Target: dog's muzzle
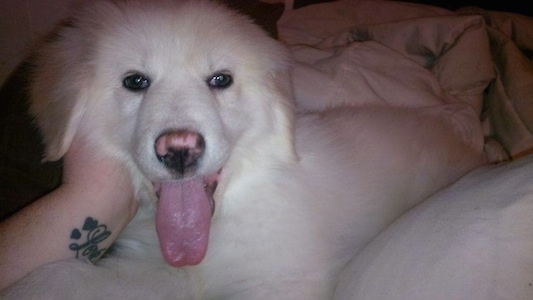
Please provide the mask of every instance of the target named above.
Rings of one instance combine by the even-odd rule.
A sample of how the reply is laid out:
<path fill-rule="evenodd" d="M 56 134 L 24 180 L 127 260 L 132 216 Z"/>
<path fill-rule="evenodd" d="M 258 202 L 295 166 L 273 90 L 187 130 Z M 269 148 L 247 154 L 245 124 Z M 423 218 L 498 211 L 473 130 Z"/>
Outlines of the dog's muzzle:
<path fill-rule="evenodd" d="M 163 132 L 156 140 L 154 146 L 156 155 L 159 161 L 163 163 L 166 168 L 177 174 L 182 176 L 193 172 L 196 170 L 198 163 L 204 152 L 205 148 L 205 141 L 202 135 L 194 131 L 183 129 L 176 130 L 171 130 Z"/>
<path fill-rule="evenodd" d="M 206 145 L 204 137 L 197 132 L 185 129 L 179 129 L 166 131 L 158 136 L 154 144 L 155 153 L 158 159 L 173 176 L 154 183 L 159 198 L 156 215 L 156 228 L 163 257 L 171 265 L 177 267 L 199 264 L 206 254 L 211 218 L 214 212 L 214 200 L 213 196 L 217 185 L 220 172 L 213 174 L 196 174 L 200 161 L 205 151 Z"/>

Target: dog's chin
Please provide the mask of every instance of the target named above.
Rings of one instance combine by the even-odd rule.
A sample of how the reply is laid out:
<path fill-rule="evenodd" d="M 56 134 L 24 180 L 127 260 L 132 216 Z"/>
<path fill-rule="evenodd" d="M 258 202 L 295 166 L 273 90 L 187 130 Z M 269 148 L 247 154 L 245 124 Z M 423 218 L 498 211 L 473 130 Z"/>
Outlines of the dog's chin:
<path fill-rule="evenodd" d="M 156 194 L 159 199 L 156 216 L 156 228 L 163 256 L 170 265 L 177 267 L 199 264 L 203 259 L 206 252 L 211 218 L 214 213 L 215 203 L 213 196 L 217 187 L 221 170 L 216 173 L 177 180 L 173 179 L 160 180 L 154 183 Z"/>

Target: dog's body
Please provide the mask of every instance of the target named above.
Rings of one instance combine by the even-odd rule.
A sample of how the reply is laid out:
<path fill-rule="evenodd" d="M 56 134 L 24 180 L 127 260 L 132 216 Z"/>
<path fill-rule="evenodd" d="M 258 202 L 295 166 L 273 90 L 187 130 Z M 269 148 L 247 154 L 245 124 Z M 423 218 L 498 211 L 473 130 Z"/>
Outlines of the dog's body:
<path fill-rule="evenodd" d="M 5 292 L 5 297 L 27 297 L 31 294 L 54 297 L 147 299 L 152 298 L 187 299 L 328 299 L 333 293 L 337 272 L 355 252 L 398 216 L 438 189 L 447 185 L 469 170 L 483 162 L 482 141 L 469 144 L 459 138 L 452 118 L 460 115 L 452 105 L 448 116 L 442 116 L 431 108 L 411 109 L 378 107 L 366 108 L 334 108 L 325 112 L 295 115 L 289 75 L 289 61 L 286 51 L 244 18 L 217 5 L 201 1 L 190 1 L 177 4 L 131 3 L 127 5 L 100 3 L 85 11 L 44 50 L 37 68 L 32 109 L 42 130 L 49 159 L 58 159 L 65 153 L 74 134 L 85 136 L 99 151 L 98 155 L 111 155 L 128 165 L 141 203 L 139 213 L 121 235 L 114 250 L 94 267 L 75 261 L 54 263 L 39 269 Z M 155 220 L 165 218 L 150 183 L 162 185 L 160 195 L 165 193 L 165 184 L 191 183 L 216 176 L 218 184 L 213 196 L 215 207 L 210 227 L 207 252 L 183 261 L 164 251 L 165 233 L 172 230 Z M 140 73 L 151 79 L 149 88 L 129 91 L 120 84 L 124 77 Z M 193 163 L 181 165 L 166 161 L 167 150 L 186 147 L 185 160 Z M 171 267 L 164 260 L 177 266 L 200 263 L 194 266 Z M 49 81 L 55 84 L 49 93 Z"/>

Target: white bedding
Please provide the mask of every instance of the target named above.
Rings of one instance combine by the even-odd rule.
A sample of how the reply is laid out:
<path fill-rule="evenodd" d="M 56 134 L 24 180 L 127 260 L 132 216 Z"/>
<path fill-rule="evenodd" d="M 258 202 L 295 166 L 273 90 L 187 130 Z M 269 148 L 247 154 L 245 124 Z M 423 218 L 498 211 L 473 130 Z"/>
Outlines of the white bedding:
<path fill-rule="evenodd" d="M 516 161 L 480 168 L 405 215 L 368 245 L 350 264 L 341 278 L 337 299 L 410 299 L 476 299 L 533 299 L 533 155 L 527 155 L 533 152 L 533 19 L 515 14 L 471 8 L 464 8 L 454 12 L 434 7 L 408 3 L 373 0 L 343 0 L 286 11 L 278 23 L 279 36 L 290 48 L 297 62 L 293 75 L 298 106 L 303 110 L 316 110 L 331 106 L 352 105 L 385 105 L 429 108 L 450 115 L 463 138 L 474 145 L 485 143 L 486 152 L 491 162 Z"/>
<path fill-rule="evenodd" d="M 523 53 L 533 53 L 533 19 L 521 15 L 470 8 L 455 12 L 431 6 L 393 1 L 367 0 L 345 0 L 308 6 L 300 9 L 286 10 L 278 23 L 279 38 L 290 47 L 297 62 L 294 72 L 295 91 L 299 107 L 306 110 L 342 105 L 375 105 L 429 106 L 440 105 L 444 108 L 451 104 L 461 105 L 464 113 L 471 114 L 472 118 L 466 122 L 478 123 L 483 129 L 482 137 L 472 135 L 471 139 L 490 138 L 490 159 L 496 161 L 523 156 L 533 149 L 533 64 Z M 505 151 L 499 151 L 499 143 L 504 147 Z"/>

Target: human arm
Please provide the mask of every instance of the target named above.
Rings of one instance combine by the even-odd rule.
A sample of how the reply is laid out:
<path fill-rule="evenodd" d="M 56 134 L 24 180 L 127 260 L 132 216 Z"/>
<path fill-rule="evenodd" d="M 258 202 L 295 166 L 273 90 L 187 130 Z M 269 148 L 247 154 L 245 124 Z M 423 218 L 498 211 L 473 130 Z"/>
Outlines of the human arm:
<path fill-rule="evenodd" d="M 133 199 L 133 189 L 128 171 L 122 163 L 105 156 L 98 156 L 81 140 L 76 137 L 64 160 L 63 182 L 59 188 L 39 199 L 7 219 L 0 223 L 0 290 L 4 289 L 36 268 L 47 263 L 75 257 L 93 262 L 97 260 L 114 241 L 122 230 L 135 215 L 138 203 Z"/>

